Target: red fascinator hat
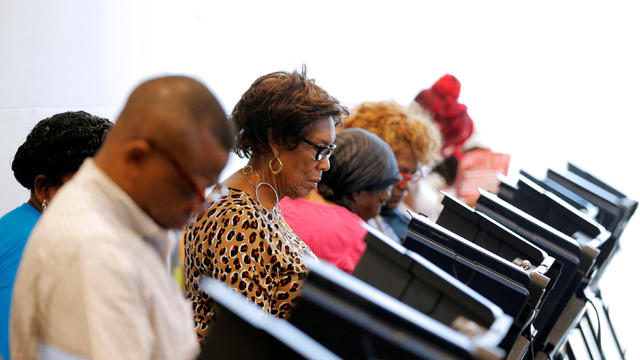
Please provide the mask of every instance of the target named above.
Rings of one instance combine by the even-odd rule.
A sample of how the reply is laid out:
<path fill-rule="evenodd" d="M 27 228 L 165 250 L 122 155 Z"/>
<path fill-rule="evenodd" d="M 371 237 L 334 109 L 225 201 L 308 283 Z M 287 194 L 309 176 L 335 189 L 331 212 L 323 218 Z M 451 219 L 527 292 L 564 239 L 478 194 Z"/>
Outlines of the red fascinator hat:
<path fill-rule="evenodd" d="M 443 145 L 440 153 L 445 157 L 453 155 L 460 159 L 462 155 L 463 146 L 467 139 L 472 135 L 474 127 L 473 122 L 467 113 L 467 107 L 458 102 L 461 85 L 458 79 L 448 73 L 442 77 L 429 89 L 424 90 L 417 95 L 414 101 L 430 114 L 435 122 L 439 127 L 443 140 Z"/>

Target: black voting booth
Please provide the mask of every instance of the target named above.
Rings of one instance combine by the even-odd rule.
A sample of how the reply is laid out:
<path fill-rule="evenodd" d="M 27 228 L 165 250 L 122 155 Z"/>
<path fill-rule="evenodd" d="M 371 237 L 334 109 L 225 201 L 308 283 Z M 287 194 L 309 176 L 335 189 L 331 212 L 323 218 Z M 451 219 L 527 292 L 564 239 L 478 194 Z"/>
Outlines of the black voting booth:
<path fill-rule="evenodd" d="M 214 328 L 218 335 L 205 344 L 201 358 L 216 358 L 295 359 L 299 358 L 412 359 L 547 359 L 625 359 L 608 316 L 607 308 L 599 295 L 598 280 L 618 248 L 620 236 L 637 207 L 637 202 L 583 170 L 569 163 L 566 175 L 549 170 L 547 179 L 537 180 L 524 171 L 516 184 L 502 181 L 497 195 L 481 190 L 474 210 L 452 197 L 444 196 L 442 212 L 436 222 L 413 212 L 408 235 L 401 246 L 372 231 L 366 237 L 367 249 L 351 276 L 322 261 L 308 263 L 310 272 L 288 322 L 273 318 L 246 301 L 231 300 L 234 294 L 212 291 L 218 316 Z"/>
<path fill-rule="evenodd" d="M 544 189 L 553 193 L 579 210 L 591 216 L 615 237 L 618 238 L 626 226 L 626 224 L 637 208 L 637 202 L 630 199 L 624 194 L 599 180 L 593 176 L 569 163 L 568 171 L 562 174 L 552 169 L 547 169 L 547 177 L 541 181 L 525 171 L 520 170 L 521 174 Z"/>
<path fill-rule="evenodd" d="M 603 182 L 594 176 L 574 165 L 569 163 L 565 175 L 552 170 L 547 170 L 547 177 L 543 180 L 537 179 L 525 171 L 520 171 L 521 177 L 540 187 L 548 193 L 556 196 L 593 220 L 611 234 L 606 244 L 601 245 L 602 254 L 599 259 L 597 266 L 599 271 L 595 275 L 591 285 L 592 289 L 597 289 L 597 284 L 602 274 L 613 257 L 614 253 L 619 249 L 619 238 L 627 223 L 637 208 L 637 202 L 629 198 L 621 192 Z M 605 235 L 601 235 L 598 239 L 602 240 Z"/>
<path fill-rule="evenodd" d="M 494 318 L 493 326 L 479 333 L 477 328 L 464 321 L 459 322 L 470 335 L 446 325 L 402 303 L 329 264 L 320 261 L 307 263 L 311 271 L 305 282 L 301 296 L 288 321 L 273 317 L 223 283 L 212 279 L 204 279 L 200 285 L 215 303 L 216 319 L 209 336 L 203 346 L 199 359 L 408 359 L 466 359 L 497 360 L 502 358 L 504 352 L 490 344 L 498 343 L 511 322 L 497 307 L 484 299 L 472 298 L 480 308 L 485 307 Z M 446 310 L 444 301 L 438 312 L 456 312 L 455 308 Z"/>
<path fill-rule="evenodd" d="M 613 253 L 619 249 L 619 242 L 618 240 L 628 221 L 635 211 L 637 207 L 637 202 L 628 198 L 626 195 L 607 185 L 593 176 L 573 165 L 568 163 L 568 171 L 562 174 L 553 170 L 549 169 L 544 183 L 555 183 L 554 190 L 558 193 L 565 194 L 569 193 L 590 204 L 596 209 L 596 214 L 592 217 L 610 232 L 612 236 Z M 607 256 L 601 269 L 605 269 L 612 257 Z M 595 283 L 599 280 L 600 274 L 596 274 Z"/>
<path fill-rule="evenodd" d="M 597 339 L 596 346 L 591 345 L 588 351 L 595 352 L 595 348 L 603 358 L 605 353 L 607 359 L 618 358 L 624 358 L 624 350 L 619 342 L 609 315 L 609 310 L 602 297 L 598 282 L 606 267 L 619 247 L 619 239 L 628 222 L 637 209 L 638 202 L 631 199 L 623 193 L 593 175 L 573 164 L 567 163 L 567 172 L 576 175 L 587 182 L 585 186 L 589 188 L 591 192 L 598 194 L 610 193 L 622 214 L 618 223 L 609 225 L 615 242 L 615 249 L 604 262 L 590 285 L 589 290 L 593 292 L 589 298 L 594 311 L 587 311 L 576 331 L 581 331 L 583 339 L 588 338 L 588 334 Z M 566 346 L 571 350 L 571 342 Z M 581 185 L 585 183 L 580 181 Z M 592 357 L 597 358 L 597 355 Z"/>
<path fill-rule="evenodd" d="M 618 237 L 624 229 L 629 219 L 634 213 L 637 206 L 637 202 L 630 199 L 620 192 L 607 185 L 608 190 L 592 182 L 595 181 L 604 184 L 596 178 L 581 170 L 574 165 L 568 164 L 568 171 L 562 173 L 549 169 L 547 172 L 547 178 L 555 182 L 588 201 L 601 210 L 602 214 L 598 214 L 597 220 L 601 224 L 615 236 Z"/>
<path fill-rule="evenodd" d="M 444 193 L 443 208 L 436 222 L 455 233 L 500 257 L 521 267 L 529 274 L 531 283 L 530 290 L 532 294 L 525 309 L 516 323 L 517 327 L 513 329 L 518 336 L 519 343 L 515 354 L 521 354 L 529 344 L 528 326 L 545 302 L 546 297 L 555 296 L 559 288 L 554 286 L 559 277 L 562 265 L 540 248 L 516 234 L 482 213 L 476 211 L 460 201 Z M 524 328 L 525 334 L 521 333 Z"/>
<path fill-rule="evenodd" d="M 529 272 L 521 266 L 516 265 L 489 251 L 467 240 L 421 215 L 411 212 L 412 217 L 407 237 L 403 243 L 407 249 L 414 251 L 435 264 L 448 273 L 485 297 L 490 301 L 501 307 L 504 312 L 515 319 L 514 323 L 501 345 L 508 354 L 509 358 L 519 358 L 526 349 L 518 340 L 523 331 L 530 323 L 543 294 L 549 278 L 537 272 Z M 544 272 L 542 265 L 539 270 Z"/>
<path fill-rule="evenodd" d="M 578 212 L 599 227 L 600 235 L 590 240 L 588 235 L 596 235 L 595 231 L 587 233 L 583 222 L 574 236 L 582 242 L 587 241 L 600 245 L 601 252 L 594 267 L 594 273 L 588 285 L 583 291 L 582 295 L 590 304 L 579 321 L 577 327 L 565 335 L 568 339 L 566 347 L 571 358 L 577 358 L 572 353 L 572 348 L 583 348 L 586 358 L 599 359 L 606 353 L 608 358 L 624 358 L 624 352 L 618 340 L 608 314 L 608 309 L 602 298 L 598 282 L 619 246 L 619 238 L 630 218 L 637 208 L 637 202 L 628 198 L 626 195 L 569 162 L 565 175 L 552 170 L 547 170 L 547 179 L 539 180 L 521 170 L 521 177 L 540 187 L 536 190 L 544 189 L 550 197 L 555 196 L 566 201 L 562 205 Z M 513 198 L 513 188 L 507 187 L 501 190 L 506 198 Z M 545 216 L 546 221 L 558 218 L 558 209 Z M 571 224 L 562 231 L 569 234 L 576 225 Z M 531 193 L 531 189 L 523 187 L 517 191 Z M 592 307 L 598 311 L 590 311 Z M 540 216 L 539 208 L 536 215 Z M 575 214 L 571 217 L 576 218 Z"/>
<path fill-rule="evenodd" d="M 594 191 L 600 192 L 598 188 L 613 195 L 613 196 L 617 198 L 617 202 L 624 211 L 624 214 L 621 220 L 625 223 L 620 227 L 620 231 L 623 231 L 626 224 L 637 209 L 638 203 L 637 201 L 631 199 L 623 193 L 604 182 L 588 172 L 569 162 L 567 165 L 568 172 L 574 174 L 595 186 Z"/>
<path fill-rule="evenodd" d="M 297 328 L 284 320 L 272 317 L 222 282 L 205 277 L 200 283 L 201 287 L 215 303 L 216 319 L 211 331 L 214 335 L 207 338 L 198 359 L 246 359 L 269 360 L 292 359 L 315 359 L 320 360 L 340 358 Z"/>
<path fill-rule="evenodd" d="M 584 283 L 592 286 L 594 275 L 599 272 L 602 265 L 612 253 L 615 240 L 602 226 L 561 199 L 538 186 L 525 177 L 520 177 L 516 185 L 509 184 L 503 179 L 500 185 L 498 194 L 500 198 L 514 205 L 548 225 L 577 240 L 580 245 L 587 249 L 592 248 L 600 250 L 590 273 L 585 274 Z M 579 288 L 570 305 L 573 309 L 564 312 L 565 322 L 570 321 L 565 329 L 559 327 L 555 335 L 550 335 L 558 345 L 555 349 L 551 351 L 552 354 L 560 350 L 559 346 L 565 343 L 572 330 L 579 322 L 584 312 L 588 301 L 584 288 Z M 562 330 L 562 334 L 558 333 Z"/>
<path fill-rule="evenodd" d="M 365 240 L 367 247 L 352 274 L 352 275 L 438 321 L 470 336 L 475 343 L 486 348 L 497 348 L 512 324 L 512 318 L 504 314 L 501 309 L 424 258 L 389 239 L 370 227 Z"/>
<path fill-rule="evenodd" d="M 559 290 L 555 295 L 549 298 L 534 321 L 534 325 L 538 331 L 533 341 L 533 348 L 535 353 L 551 354 L 558 350 L 564 335 L 574 324 L 575 320 L 584 306 L 585 300 L 578 296 L 580 290 L 586 284 L 588 275 L 599 253 L 598 249 L 587 246 L 582 246 L 574 239 L 564 234 L 490 193 L 480 190 L 480 196 L 476 204 L 476 209 L 495 219 L 507 227 L 545 250 L 563 265 L 560 276 L 556 284 Z"/>
<path fill-rule="evenodd" d="M 596 276 L 604 270 L 604 266 L 610 259 L 617 244 L 615 237 L 600 224 L 554 194 L 537 185 L 528 178 L 521 176 L 515 185 L 508 183 L 506 179 L 500 182 L 498 196 L 502 199 L 517 207 L 550 226 L 575 239 L 582 245 L 597 248 L 600 252 L 592 269 Z M 590 286 L 594 284 L 594 280 L 590 281 Z"/>
<path fill-rule="evenodd" d="M 356 278 L 343 272 L 329 264 L 320 261 L 308 263 L 310 273 L 306 280 L 298 302 L 292 311 L 289 320 L 295 326 L 339 356 L 346 359 L 501 359 L 503 354 L 499 349 L 484 348 L 472 338 L 420 312 Z"/>

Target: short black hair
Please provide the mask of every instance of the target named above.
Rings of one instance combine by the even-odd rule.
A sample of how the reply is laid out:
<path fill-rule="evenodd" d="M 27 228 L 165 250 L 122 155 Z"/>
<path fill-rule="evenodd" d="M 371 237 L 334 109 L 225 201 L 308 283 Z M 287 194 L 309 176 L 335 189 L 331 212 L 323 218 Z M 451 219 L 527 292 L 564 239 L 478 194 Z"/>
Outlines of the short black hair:
<path fill-rule="evenodd" d="M 264 153 L 269 152 L 269 136 L 274 141 L 291 149 L 295 148 L 303 138 L 307 136 L 318 122 L 325 119 L 331 119 L 335 126 L 341 126 L 348 115 L 348 109 L 316 84 L 315 81 L 306 77 L 306 68 L 302 67 L 302 72 L 276 72 L 259 77 L 244 94 L 232 111 L 231 119 L 236 130 L 236 141 L 233 150 L 238 156 L 247 158 Z"/>
<path fill-rule="evenodd" d="M 50 183 L 58 185 L 62 183 L 62 179 L 65 175 L 76 172 L 85 158 L 93 156 L 99 148 L 112 124 L 109 120 L 95 116 L 83 111 L 76 111 L 57 114 L 40 121 L 31 131 L 24 142 L 18 149 L 12 163 L 12 168 L 15 177 L 21 185 L 32 191 L 36 176 L 40 174 L 45 175 Z"/>

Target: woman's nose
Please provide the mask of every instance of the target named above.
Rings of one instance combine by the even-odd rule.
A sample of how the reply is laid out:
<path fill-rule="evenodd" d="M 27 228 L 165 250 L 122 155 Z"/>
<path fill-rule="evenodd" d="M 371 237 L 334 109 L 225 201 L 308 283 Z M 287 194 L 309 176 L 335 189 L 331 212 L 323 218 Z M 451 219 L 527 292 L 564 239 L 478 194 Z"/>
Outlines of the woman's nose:
<path fill-rule="evenodd" d="M 390 188 L 383 189 L 383 190 L 381 193 L 381 202 L 386 202 L 391 196 L 392 187 L 388 187 Z"/>
<path fill-rule="evenodd" d="M 327 171 L 330 169 L 330 165 L 329 156 L 325 156 L 322 160 L 319 161 L 318 165 L 318 169 L 322 171 Z"/>
<path fill-rule="evenodd" d="M 408 181 L 401 181 L 396 184 L 396 185 L 399 190 L 403 192 L 405 192 L 409 190 L 409 185 Z"/>

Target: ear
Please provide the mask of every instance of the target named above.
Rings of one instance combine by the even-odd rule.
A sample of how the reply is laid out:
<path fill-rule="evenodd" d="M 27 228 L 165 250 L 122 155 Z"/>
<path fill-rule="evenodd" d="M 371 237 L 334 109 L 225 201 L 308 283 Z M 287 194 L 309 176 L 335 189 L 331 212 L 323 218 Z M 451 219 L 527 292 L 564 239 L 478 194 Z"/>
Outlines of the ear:
<path fill-rule="evenodd" d="M 123 145 L 123 151 L 125 155 L 126 163 L 134 165 L 139 165 L 147 159 L 152 153 L 152 149 L 150 145 L 146 140 L 142 139 L 136 139 L 128 142 Z"/>
<path fill-rule="evenodd" d="M 360 198 L 361 200 L 362 192 L 360 191 L 356 192 L 354 192 L 347 195 L 349 196 L 346 196 L 345 200 L 351 204 L 349 205 L 353 208 L 354 205 L 359 202 Z"/>
<path fill-rule="evenodd" d="M 359 191 L 351 194 L 352 199 L 357 202 L 362 196 L 363 195 L 363 191 Z"/>
<path fill-rule="evenodd" d="M 273 137 L 272 129 L 268 129 L 268 145 L 274 155 L 274 156 L 278 156 L 281 152 L 281 146 L 282 145 L 277 142 L 276 141 L 274 135 Z"/>
<path fill-rule="evenodd" d="M 34 181 L 33 192 L 39 204 L 40 204 L 45 200 L 50 200 L 50 188 L 49 190 L 50 185 L 48 180 L 46 176 L 42 174 L 40 174 L 35 177 Z"/>

